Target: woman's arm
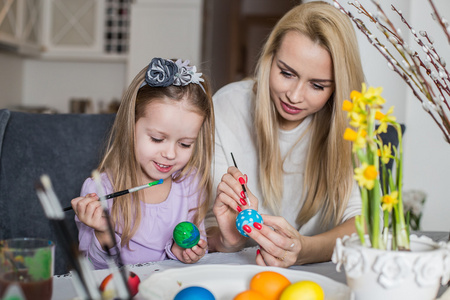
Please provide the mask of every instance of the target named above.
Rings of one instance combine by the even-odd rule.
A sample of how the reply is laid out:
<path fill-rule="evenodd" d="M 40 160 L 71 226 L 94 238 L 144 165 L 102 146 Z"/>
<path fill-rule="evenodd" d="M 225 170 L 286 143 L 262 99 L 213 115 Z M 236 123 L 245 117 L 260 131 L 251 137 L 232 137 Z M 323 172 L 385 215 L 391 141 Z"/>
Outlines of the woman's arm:
<path fill-rule="evenodd" d="M 336 239 L 345 235 L 350 235 L 356 231 L 354 224 L 354 217 L 328 231 L 314 236 L 303 236 L 282 217 L 276 217 L 267 215 L 263 215 L 264 224 L 257 224 L 247 234 L 257 242 L 260 246 L 256 260 L 258 265 L 285 267 L 310 263 L 322 262 L 330 260 L 335 246 Z"/>
<path fill-rule="evenodd" d="M 314 236 L 301 236 L 301 242 L 302 248 L 295 264 L 298 265 L 310 263 L 329 261 L 331 259 L 337 238 L 342 237 L 346 235 L 350 235 L 356 232 L 355 222 L 355 218 L 351 218 L 343 223 L 328 231 Z"/>

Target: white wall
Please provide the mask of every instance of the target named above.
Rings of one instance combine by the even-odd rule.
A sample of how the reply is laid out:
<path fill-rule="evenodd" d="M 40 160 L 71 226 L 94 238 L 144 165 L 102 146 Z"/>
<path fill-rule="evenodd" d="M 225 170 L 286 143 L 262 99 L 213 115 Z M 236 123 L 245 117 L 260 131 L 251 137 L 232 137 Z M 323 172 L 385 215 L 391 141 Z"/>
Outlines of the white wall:
<path fill-rule="evenodd" d="M 138 0 L 132 5 L 131 12 L 131 17 L 129 48 L 130 52 L 128 62 L 126 83 L 129 84 L 140 70 L 151 61 L 152 57 L 177 58 L 184 60 L 189 60 L 191 64 L 199 66 L 201 59 L 202 27 L 203 0 Z"/>
<path fill-rule="evenodd" d="M 69 103 L 71 98 L 88 98 L 92 99 L 93 103 L 94 112 L 98 112 L 98 107 L 100 102 L 108 103 L 115 98 L 120 100 L 125 88 L 126 62 L 70 62 L 46 61 L 31 59 L 24 59 L 23 86 L 23 105 L 32 106 L 36 106 L 44 104 L 51 108 L 55 108 L 59 113 L 65 113 L 69 112 Z"/>

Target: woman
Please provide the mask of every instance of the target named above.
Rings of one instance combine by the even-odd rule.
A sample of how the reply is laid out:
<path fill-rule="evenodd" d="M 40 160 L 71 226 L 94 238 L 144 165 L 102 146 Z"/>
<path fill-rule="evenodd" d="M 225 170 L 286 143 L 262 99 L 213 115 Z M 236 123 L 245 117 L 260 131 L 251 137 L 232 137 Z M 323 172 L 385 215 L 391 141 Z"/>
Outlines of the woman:
<path fill-rule="evenodd" d="M 244 230 L 261 248 L 257 250 L 256 263 L 260 265 L 280 266 L 287 267 L 291 265 L 325 261 L 331 258 L 336 238 L 355 232 L 354 217 L 360 214 L 361 202 L 359 191 L 353 180 L 351 157 L 351 145 L 342 138 L 347 124 L 346 117 L 342 110 L 342 103 L 352 90 L 359 90 L 364 79 L 356 37 L 350 20 L 338 10 L 327 3 L 318 1 L 298 5 L 286 14 L 277 24 L 268 38 L 258 62 L 255 79 L 230 84 L 217 92 L 214 97 L 216 128 L 215 183 L 218 189 L 213 209 L 214 217 L 208 223 L 208 239 L 210 251 L 236 251 L 247 245 L 247 239 L 236 231 L 235 218 L 240 210 L 250 208 L 257 209 L 262 214 L 264 224 L 255 223 L 253 228 L 247 226 Z M 242 183 L 246 184 L 251 206 L 242 193 Z M 230 152 L 234 155 L 239 168 L 229 167 L 233 165 Z"/>

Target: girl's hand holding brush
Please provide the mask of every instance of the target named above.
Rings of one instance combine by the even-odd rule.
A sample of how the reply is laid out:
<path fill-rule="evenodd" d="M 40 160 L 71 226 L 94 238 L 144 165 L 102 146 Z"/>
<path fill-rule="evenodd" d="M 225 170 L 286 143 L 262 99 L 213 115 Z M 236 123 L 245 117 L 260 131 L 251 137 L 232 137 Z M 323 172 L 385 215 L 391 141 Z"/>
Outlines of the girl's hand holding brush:
<path fill-rule="evenodd" d="M 88 226 L 98 231 L 108 231 L 106 220 L 103 215 L 103 211 L 102 204 L 98 201 L 99 197 L 96 193 L 87 194 L 85 197 L 78 197 L 71 200 L 72 206 L 79 220 Z"/>
<path fill-rule="evenodd" d="M 94 229 L 96 234 L 97 238 L 102 245 L 112 245 L 108 233 L 108 227 L 107 220 L 103 214 L 103 208 L 99 198 L 96 193 L 92 193 L 87 195 L 84 197 L 78 197 L 71 200 L 72 206 L 78 218 L 81 222 Z"/>

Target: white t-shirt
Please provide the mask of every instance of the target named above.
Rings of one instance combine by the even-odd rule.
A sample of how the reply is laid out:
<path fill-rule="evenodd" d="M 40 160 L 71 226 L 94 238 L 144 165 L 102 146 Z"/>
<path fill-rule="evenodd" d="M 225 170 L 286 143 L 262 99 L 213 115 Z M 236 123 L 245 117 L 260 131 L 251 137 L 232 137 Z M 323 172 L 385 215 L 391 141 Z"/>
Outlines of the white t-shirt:
<path fill-rule="evenodd" d="M 255 95 L 252 90 L 254 83 L 253 79 L 229 84 L 218 91 L 213 97 L 215 114 L 216 138 L 215 150 L 214 177 L 214 193 L 222 177 L 226 173 L 229 166 L 233 166 L 232 153 L 241 172 L 247 175 L 248 179 L 247 186 L 260 202 L 259 209 L 260 214 L 277 215 L 268 207 L 264 207 L 260 182 L 255 130 L 253 125 L 254 113 L 252 106 L 252 99 Z M 288 131 L 279 129 L 279 142 L 282 159 L 302 135 L 304 135 L 284 162 L 283 168 L 285 172 L 283 180 L 284 187 L 281 205 L 281 214 L 293 227 L 298 229 L 301 234 L 309 236 L 319 234 L 332 228 L 323 229 L 320 225 L 320 211 L 299 229 L 296 218 L 304 202 L 301 198 L 303 187 L 303 180 L 310 134 L 308 127 L 311 121 L 311 117 L 307 117 L 298 127 Z M 343 217 L 341 223 L 361 213 L 361 201 L 359 189 L 355 183 L 354 188 Z M 206 225 L 210 226 L 215 221 L 210 213 Z"/>

